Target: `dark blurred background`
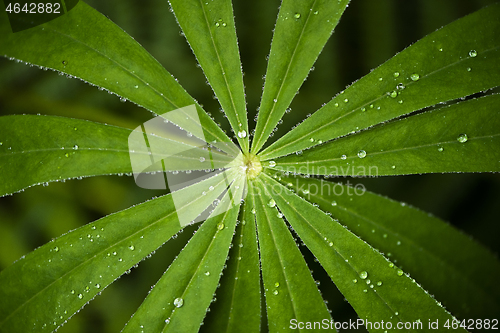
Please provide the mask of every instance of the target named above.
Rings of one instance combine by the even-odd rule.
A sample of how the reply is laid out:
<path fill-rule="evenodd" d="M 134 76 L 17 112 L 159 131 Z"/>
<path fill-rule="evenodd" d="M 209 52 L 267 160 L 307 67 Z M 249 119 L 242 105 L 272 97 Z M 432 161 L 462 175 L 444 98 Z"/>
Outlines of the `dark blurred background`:
<path fill-rule="evenodd" d="M 495 1 L 491 0 L 353 0 L 318 60 L 313 71 L 291 105 L 293 112 L 284 116 L 284 123 L 271 141 L 279 137 L 308 114 L 313 112 L 347 86 L 403 49 L 434 30 Z M 47 241 L 80 226 L 163 193 L 138 188 L 131 177 L 108 176 L 69 181 L 31 188 L 11 197 L 0 198 L 0 270 Z M 448 221 L 496 253 L 500 251 L 498 240 L 499 230 L 500 178 L 498 174 L 438 174 L 379 178 L 362 180 L 368 190 L 408 203 Z M 47 114 L 86 119 L 132 128 L 151 118 L 151 113 L 131 103 L 121 103 L 119 99 L 77 80 L 16 63 L 0 56 L 0 114 Z M 177 78 L 190 94 L 228 128 L 203 74 L 183 37 L 165 0 L 119 1 L 86 0 L 86 2 L 108 17 L 137 40 Z M 119 332 L 194 230 L 192 227 L 158 250 L 156 254 L 110 286 L 63 327 L 58 332 Z M 259 101 L 274 24 L 280 0 L 235 1 L 234 6 L 251 126 Z M 320 287 L 329 304 L 334 319 L 341 321 L 356 317 L 353 311 L 326 276 L 319 265 L 311 262 L 315 278 L 321 281 Z"/>

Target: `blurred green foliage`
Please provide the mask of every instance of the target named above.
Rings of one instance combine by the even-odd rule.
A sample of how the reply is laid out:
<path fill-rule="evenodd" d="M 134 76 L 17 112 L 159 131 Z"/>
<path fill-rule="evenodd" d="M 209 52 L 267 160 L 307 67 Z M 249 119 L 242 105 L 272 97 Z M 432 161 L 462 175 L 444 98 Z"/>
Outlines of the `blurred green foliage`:
<path fill-rule="evenodd" d="M 292 104 L 292 112 L 284 117 L 284 123 L 275 135 L 276 139 L 351 83 L 425 35 L 456 19 L 494 2 L 489 0 L 352 0 L 338 27 L 314 66 L 318 69 L 312 72 Z M 0 271 L 35 248 L 68 231 L 109 214 L 164 193 L 138 188 L 131 177 L 110 176 L 54 183 L 47 187 L 35 187 L 10 197 L 0 198 Z M 360 180 L 369 190 L 410 204 L 450 222 L 498 254 L 500 246 L 496 239 L 499 231 L 498 205 L 500 201 L 500 176 L 496 174 L 432 174 L 398 177 L 386 177 Z M 86 119 L 132 128 L 152 117 L 149 112 L 131 103 L 121 103 L 119 99 L 77 80 L 69 80 L 51 71 L 43 71 L 0 58 L 0 114 L 47 114 Z M 139 1 L 87 0 L 86 2 L 107 16 L 139 42 L 174 75 L 190 94 L 215 116 L 225 129 L 229 128 L 209 87 L 178 27 L 166 1 L 156 0 Z M 122 328 L 184 244 L 194 230 L 191 226 L 176 239 L 159 249 L 155 255 L 113 284 L 65 325 L 58 332 L 117 332 Z M 246 88 L 251 129 L 260 97 L 272 33 L 280 0 L 236 1 L 234 7 Z M 302 248 L 316 279 L 322 282 L 320 287 L 336 320 L 356 319 L 356 314 L 335 288 L 324 271 L 306 248 Z"/>

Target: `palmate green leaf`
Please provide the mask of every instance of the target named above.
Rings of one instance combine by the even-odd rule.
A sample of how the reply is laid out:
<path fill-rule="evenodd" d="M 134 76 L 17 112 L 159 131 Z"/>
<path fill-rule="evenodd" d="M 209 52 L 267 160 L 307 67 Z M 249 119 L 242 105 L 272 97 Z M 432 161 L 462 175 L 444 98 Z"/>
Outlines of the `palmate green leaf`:
<path fill-rule="evenodd" d="M 238 153 L 238 148 L 196 102 L 160 64 L 130 36 L 104 16 L 81 1 L 70 12 L 45 24 L 16 33 L 11 32 L 6 13 L 0 13 L 0 54 L 13 59 L 21 59 L 25 62 L 64 73 L 100 87 L 125 98 L 159 115 L 189 105 L 196 104 L 199 118 L 207 141 L 231 143 L 220 147 L 235 157 Z"/>
<path fill-rule="evenodd" d="M 220 286 L 216 293 L 217 302 L 213 303 L 201 329 L 201 332 L 254 332 L 258 332 L 261 324 L 261 297 L 259 259 L 255 220 L 255 215 L 251 212 L 254 208 L 252 200 L 246 200 L 241 215 L 241 221 L 237 227 L 226 268 L 220 282 Z"/>
<path fill-rule="evenodd" d="M 330 315 L 308 268 L 306 263 L 286 225 L 282 218 L 278 216 L 279 212 L 275 207 L 276 203 L 272 198 L 271 193 L 262 183 L 251 184 L 249 195 L 255 209 L 259 243 L 262 275 L 264 288 L 269 329 L 270 333 L 286 330 L 293 324 L 292 320 L 299 322 L 321 322 L 325 319 L 331 320 Z"/>
<path fill-rule="evenodd" d="M 329 175 L 356 176 L 371 176 L 442 172 L 477 172 L 500 171 L 500 119 L 498 109 L 500 102 L 500 95 L 496 94 L 429 111 L 421 114 L 385 124 L 362 132 L 333 141 L 306 151 L 301 155 L 289 155 L 276 160 L 277 167 L 290 172 Z"/>
<path fill-rule="evenodd" d="M 392 323 L 392 327 L 396 328 L 399 323 L 414 323 L 421 322 L 425 331 L 429 319 L 443 323 L 447 320 L 451 321 L 453 317 L 413 280 L 376 250 L 312 204 L 299 197 L 293 192 L 268 176 L 264 174 L 262 178 L 269 192 L 273 193 L 278 207 L 282 212 L 287 220 L 306 245 L 317 258 L 338 288 L 353 307 L 360 318 L 372 323 L 377 322 Z M 370 328 L 369 324 L 364 323 L 368 330 L 374 332 L 379 330 Z M 416 326 L 411 327 L 416 330 Z"/>
<path fill-rule="evenodd" d="M 170 3 L 178 22 L 184 33 L 228 119 L 239 143 L 244 152 L 248 152 L 248 126 L 241 64 L 238 49 L 232 5 L 230 0 L 203 1 L 198 0 L 171 0 Z"/>
<path fill-rule="evenodd" d="M 205 221 L 176 259 L 158 282 L 124 329 L 123 332 L 136 332 L 140 330 L 147 332 L 198 332 L 200 325 L 213 298 L 229 250 L 229 246 L 233 237 L 245 180 L 240 179 L 231 185 L 234 198 L 230 197 L 228 193 L 223 197 L 221 204 L 215 209 L 210 218 Z M 220 209 L 233 200 L 239 203 L 226 210 Z"/>
<path fill-rule="evenodd" d="M 151 163 L 149 156 L 157 160 L 168 157 L 168 163 L 163 165 L 165 170 L 200 170 L 225 167 L 234 159 L 213 149 L 211 156 L 202 162 L 199 157 L 209 154 L 200 147 L 190 146 L 188 142 L 172 137 L 149 136 L 149 143 L 159 148 L 150 153 L 146 148 L 138 148 L 130 152 L 128 138 L 132 131 L 128 129 L 82 120 L 51 116 L 14 115 L 0 117 L 0 172 L 4 179 L 0 184 L 0 196 L 16 192 L 33 185 L 54 181 L 59 181 L 71 178 L 101 175 L 132 173 L 130 155 L 145 156 L 144 169 Z M 148 171 L 163 171 L 160 165 Z M 172 156 L 172 151 L 182 151 Z M 29 135 L 24 131 L 29 128 Z"/>
<path fill-rule="evenodd" d="M 482 9 L 470 15 L 456 21 L 431 34 L 404 50 L 341 93 L 298 126 L 260 153 L 263 160 L 271 159 L 305 149 L 336 138 L 377 124 L 423 108 L 486 90 L 500 85 L 500 10 L 500 3 Z"/>
<path fill-rule="evenodd" d="M 318 205 L 321 210 L 328 212 L 355 234 L 375 248 L 383 252 L 402 267 L 449 309 L 453 314 L 460 318 L 485 318 L 498 316 L 500 312 L 500 288 L 497 277 L 500 273 L 500 263 L 494 255 L 470 238 L 439 219 L 409 206 L 358 188 L 322 180 L 297 177 L 287 177 L 280 175 L 282 184 L 287 184 L 310 202 Z"/>
<path fill-rule="evenodd" d="M 53 330 L 60 326 L 70 317 L 117 278 L 155 250 L 182 229 L 179 218 L 183 214 L 188 220 L 193 220 L 215 200 L 226 186 L 226 178 L 222 173 L 178 191 L 174 194 L 185 197 L 184 205 L 175 204 L 171 194 L 150 201 L 111 215 L 77 229 L 64 235 L 32 252 L 0 273 L 0 292 L 3 300 L 0 304 L 0 332 L 19 332 Z M 210 186 L 215 188 L 204 196 L 198 196 L 201 190 Z"/>
<path fill-rule="evenodd" d="M 250 150 L 256 154 L 263 146 L 289 106 L 292 100 L 308 74 L 347 6 L 350 0 L 333 1 L 329 0 L 284 0 L 281 5 L 277 20 L 270 52 L 265 84 L 258 115 L 255 136 Z"/>

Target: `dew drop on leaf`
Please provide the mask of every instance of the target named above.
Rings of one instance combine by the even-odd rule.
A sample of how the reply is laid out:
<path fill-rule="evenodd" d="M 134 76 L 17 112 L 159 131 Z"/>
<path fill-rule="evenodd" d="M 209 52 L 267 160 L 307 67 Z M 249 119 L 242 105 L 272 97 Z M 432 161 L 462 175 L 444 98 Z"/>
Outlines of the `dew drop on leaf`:
<path fill-rule="evenodd" d="M 337 202 L 336 201 L 332 201 L 331 205 L 333 206 L 337 206 Z"/>
<path fill-rule="evenodd" d="M 359 281 L 357 279 L 353 279 L 353 283 L 357 283 Z"/>
<path fill-rule="evenodd" d="M 205 158 L 204 157 L 200 157 L 199 161 L 200 159 L 200 162 L 204 162 L 205 160 Z"/>
<path fill-rule="evenodd" d="M 205 273 L 206 276 L 210 276 L 210 272 L 208 271 L 206 272 Z"/>
<path fill-rule="evenodd" d="M 217 227 L 218 229 L 219 230 L 223 230 L 225 226 L 223 225 L 225 224 L 221 223 L 220 224 L 219 223 Z"/>
<path fill-rule="evenodd" d="M 175 302 L 173 303 L 175 307 L 179 308 L 183 306 L 184 302 L 182 298 L 177 298 L 173 301 Z"/>
<path fill-rule="evenodd" d="M 468 137 L 467 134 L 463 133 L 465 134 L 460 134 L 457 139 L 458 142 L 463 143 L 467 142 L 468 141 Z"/>
<path fill-rule="evenodd" d="M 294 16 L 294 18 L 298 19 L 302 16 L 301 15 L 300 13 L 296 13 Z"/>
<path fill-rule="evenodd" d="M 274 295 L 278 295 L 279 294 L 278 290 L 274 290 L 273 293 Z"/>
<path fill-rule="evenodd" d="M 276 162 L 274 161 L 269 161 L 268 163 L 269 167 L 273 167 L 276 166 Z"/>
<path fill-rule="evenodd" d="M 275 285 L 276 289 L 277 288 L 280 286 L 279 282 L 276 282 Z"/>
<path fill-rule="evenodd" d="M 81 299 L 83 298 L 83 295 L 82 294 L 78 294 L 78 298 Z"/>
<path fill-rule="evenodd" d="M 347 157 L 344 153 L 341 157 L 342 160 L 346 160 Z"/>
<path fill-rule="evenodd" d="M 378 281 L 377 284 L 377 286 L 381 286 L 382 285 L 382 281 Z"/>
<path fill-rule="evenodd" d="M 269 203 L 268 201 L 268 206 L 270 207 L 274 207 L 276 206 L 276 202 L 272 199 L 270 199 Z"/>
<path fill-rule="evenodd" d="M 247 134 L 245 130 L 240 130 L 238 133 L 238 137 L 240 138 L 244 138 L 248 135 Z"/>
<path fill-rule="evenodd" d="M 476 50 L 472 50 L 470 51 L 469 52 L 469 56 L 473 58 L 477 56 L 477 52 Z"/>
<path fill-rule="evenodd" d="M 362 279 L 366 279 L 368 277 L 368 273 L 365 271 L 363 271 L 359 273 L 360 278 Z"/>
<path fill-rule="evenodd" d="M 60 251 L 59 250 L 59 249 L 56 245 L 56 248 L 55 246 L 53 250 L 56 252 Z"/>
<path fill-rule="evenodd" d="M 397 92 L 396 91 L 392 91 L 390 94 L 391 99 L 392 98 L 396 98 L 397 96 Z"/>
<path fill-rule="evenodd" d="M 135 246 L 134 245 L 130 245 L 129 248 L 129 249 L 133 251 L 135 248 Z"/>
<path fill-rule="evenodd" d="M 398 72 L 396 72 L 392 75 L 396 78 L 400 76 L 400 73 Z"/>
<path fill-rule="evenodd" d="M 414 81 L 418 81 L 420 78 L 419 74 L 413 73 L 415 74 L 413 74 L 409 77 Z"/>
<path fill-rule="evenodd" d="M 445 149 L 442 147 L 438 147 L 438 151 L 441 152 Z"/>
<path fill-rule="evenodd" d="M 400 276 L 401 276 L 405 273 L 400 269 L 397 270 L 397 275 Z"/>
<path fill-rule="evenodd" d="M 366 153 L 364 150 L 360 150 L 357 154 L 358 157 L 361 158 L 365 158 L 367 154 Z"/>

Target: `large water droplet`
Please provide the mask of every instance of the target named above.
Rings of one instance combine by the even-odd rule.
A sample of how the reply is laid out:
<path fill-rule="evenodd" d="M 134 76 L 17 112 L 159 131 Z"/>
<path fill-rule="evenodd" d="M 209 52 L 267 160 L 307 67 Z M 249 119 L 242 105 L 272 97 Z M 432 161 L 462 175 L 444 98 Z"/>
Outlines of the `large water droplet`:
<path fill-rule="evenodd" d="M 279 294 L 278 290 L 274 290 L 273 293 L 274 295 L 278 295 Z"/>
<path fill-rule="evenodd" d="M 469 56 L 472 57 L 472 58 L 477 56 L 477 52 L 476 50 L 473 50 L 469 51 Z"/>
<path fill-rule="evenodd" d="M 463 143 L 467 142 L 468 141 L 468 137 L 467 134 L 463 133 L 465 134 L 460 134 L 457 139 L 458 142 Z"/>
<path fill-rule="evenodd" d="M 419 74 L 413 73 L 415 74 L 413 74 L 409 77 L 414 81 L 418 81 L 420 77 Z"/>
<path fill-rule="evenodd" d="M 392 75 L 396 78 L 400 76 L 400 73 L 398 72 L 396 72 Z"/>
<path fill-rule="evenodd" d="M 273 167 L 276 166 L 276 162 L 274 161 L 269 161 L 268 163 L 269 167 Z"/>
<path fill-rule="evenodd" d="M 221 223 L 220 224 L 219 223 L 217 227 L 218 229 L 219 230 L 223 230 L 225 226 L 223 225 L 225 224 Z"/>
<path fill-rule="evenodd" d="M 366 153 L 364 150 L 360 150 L 357 154 L 357 155 L 359 158 L 363 158 L 366 157 L 367 154 Z"/>
<path fill-rule="evenodd" d="M 270 199 L 269 203 L 268 201 L 268 206 L 270 207 L 274 207 L 276 206 L 276 202 L 272 199 Z"/>
<path fill-rule="evenodd" d="M 392 91 L 390 94 L 391 99 L 392 98 L 396 98 L 397 96 L 397 92 L 396 91 Z"/>
<path fill-rule="evenodd" d="M 135 246 L 134 245 L 130 245 L 129 248 L 129 249 L 133 251 L 135 248 Z"/>
<path fill-rule="evenodd" d="M 179 308 L 183 306 L 184 302 L 182 298 L 177 298 L 173 301 L 175 302 L 173 303 L 175 307 Z"/>
<path fill-rule="evenodd" d="M 302 16 L 301 15 L 300 13 L 296 13 L 294 16 L 294 18 L 298 19 Z"/>
<path fill-rule="evenodd" d="M 400 269 L 397 270 L 397 275 L 400 276 L 401 276 L 405 273 Z"/>
<path fill-rule="evenodd" d="M 342 160 L 346 160 L 347 158 L 347 157 L 344 153 L 341 157 Z"/>
<path fill-rule="evenodd" d="M 368 277 L 368 273 L 365 271 L 363 271 L 359 273 L 360 278 L 362 279 L 366 279 Z"/>
<path fill-rule="evenodd" d="M 244 138 L 248 135 L 247 134 L 245 130 L 240 130 L 238 133 L 238 137 L 240 138 Z"/>

